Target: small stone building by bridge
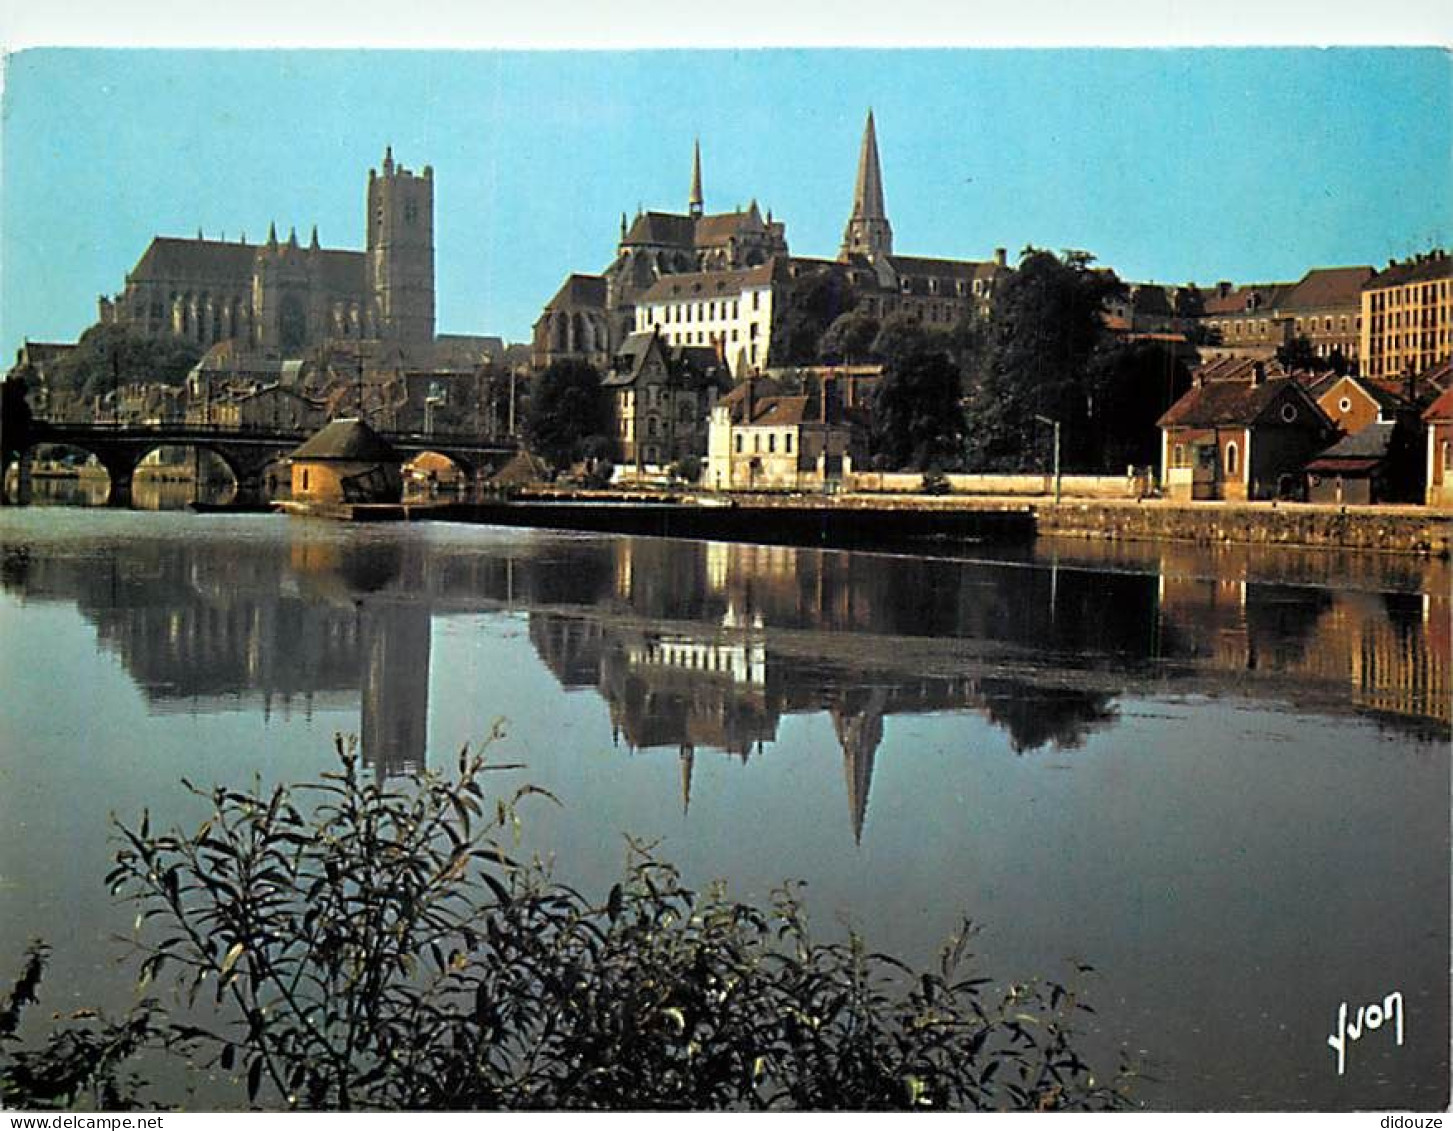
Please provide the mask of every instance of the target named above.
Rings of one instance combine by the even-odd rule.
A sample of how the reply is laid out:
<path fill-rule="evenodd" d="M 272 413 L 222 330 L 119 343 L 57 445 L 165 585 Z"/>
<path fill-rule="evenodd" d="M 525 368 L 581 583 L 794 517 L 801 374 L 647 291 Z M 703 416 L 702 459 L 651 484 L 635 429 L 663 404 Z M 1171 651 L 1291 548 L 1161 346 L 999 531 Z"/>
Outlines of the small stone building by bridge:
<path fill-rule="evenodd" d="M 291 487 L 294 503 L 341 504 L 399 502 L 402 496 L 402 456 L 362 420 L 342 419 L 330 423 L 291 454 Z"/>

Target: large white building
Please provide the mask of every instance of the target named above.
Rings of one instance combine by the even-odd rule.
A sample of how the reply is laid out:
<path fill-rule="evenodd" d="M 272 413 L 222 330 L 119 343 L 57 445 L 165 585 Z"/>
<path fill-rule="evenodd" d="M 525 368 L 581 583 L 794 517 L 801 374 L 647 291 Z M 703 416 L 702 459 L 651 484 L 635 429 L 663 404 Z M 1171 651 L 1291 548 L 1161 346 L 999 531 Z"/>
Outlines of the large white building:
<path fill-rule="evenodd" d="M 635 332 L 657 331 L 666 344 L 714 349 L 725 361 L 736 378 L 761 369 L 767 362 L 774 312 L 774 276 L 787 261 L 775 259 L 766 264 L 744 270 L 703 272 L 662 276 L 637 300 Z"/>

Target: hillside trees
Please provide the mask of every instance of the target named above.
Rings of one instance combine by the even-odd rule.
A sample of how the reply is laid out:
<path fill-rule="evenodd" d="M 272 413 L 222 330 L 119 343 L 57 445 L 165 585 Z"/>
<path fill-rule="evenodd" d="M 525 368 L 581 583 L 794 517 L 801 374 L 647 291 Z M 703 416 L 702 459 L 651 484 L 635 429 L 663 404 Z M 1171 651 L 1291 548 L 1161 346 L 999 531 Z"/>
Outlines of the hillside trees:
<path fill-rule="evenodd" d="M 53 389 L 89 398 L 105 393 L 117 385 L 154 382 L 174 386 L 181 385 L 204 352 L 199 345 L 175 336 L 147 337 L 121 325 L 97 323 L 83 333 L 75 349 L 57 362 L 53 370 Z"/>
<path fill-rule="evenodd" d="M 567 466 L 608 444 L 613 447 L 612 430 L 613 421 L 608 392 L 602 387 L 600 374 L 587 363 L 574 359 L 562 359 L 554 362 L 534 379 L 524 423 L 526 438 L 532 450 L 558 468 Z"/>

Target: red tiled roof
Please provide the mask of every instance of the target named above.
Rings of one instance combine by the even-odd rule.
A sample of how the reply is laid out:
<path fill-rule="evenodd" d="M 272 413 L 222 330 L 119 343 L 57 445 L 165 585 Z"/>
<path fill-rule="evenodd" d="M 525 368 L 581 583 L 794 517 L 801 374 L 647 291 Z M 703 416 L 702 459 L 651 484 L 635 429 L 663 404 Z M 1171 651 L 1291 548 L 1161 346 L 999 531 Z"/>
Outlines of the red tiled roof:
<path fill-rule="evenodd" d="M 1192 388 L 1164 414 L 1157 423 L 1161 428 L 1178 427 L 1196 428 L 1228 426 L 1248 426 L 1258 422 L 1270 408 L 1290 392 L 1325 424 L 1328 420 L 1293 377 L 1267 378 L 1257 385 L 1238 381 L 1214 381 Z"/>
<path fill-rule="evenodd" d="M 793 426 L 802 424 L 806 414 L 809 400 L 808 396 L 776 396 L 772 397 L 758 397 L 753 404 L 754 411 L 751 420 L 740 423 L 758 426 Z"/>
<path fill-rule="evenodd" d="M 1453 422 L 1453 387 L 1450 387 L 1437 397 L 1429 407 L 1423 412 L 1423 420 L 1429 422 Z"/>

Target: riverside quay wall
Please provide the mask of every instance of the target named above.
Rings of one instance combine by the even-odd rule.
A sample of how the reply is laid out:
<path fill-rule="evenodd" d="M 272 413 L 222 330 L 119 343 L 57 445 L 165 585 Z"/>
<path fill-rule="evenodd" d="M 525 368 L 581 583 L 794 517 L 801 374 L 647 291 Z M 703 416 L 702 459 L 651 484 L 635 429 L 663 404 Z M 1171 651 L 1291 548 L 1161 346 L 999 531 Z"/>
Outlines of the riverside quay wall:
<path fill-rule="evenodd" d="M 779 543 L 852 549 L 949 549 L 956 543 L 1027 541 L 1037 535 L 1145 542 L 1182 542 L 1206 545 L 1260 545 L 1365 551 L 1448 558 L 1453 547 L 1453 512 L 1419 507 L 1347 506 L 1289 503 L 1175 503 L 1162 500 L 1062 500 L 897 494 L 640 496 L 636 493 L 544 492 L 510 501 L 429 508 L 428 518 L 675 537 Z"/>
<path fill-rule="evenodd" d="M 1139 502 L 1103 500 L 1032 503 L 1037 534 L 1066 537 L 1153 542 L 1176 541 L 1204 544 L 1278 545 L 1409 554 L 1446 558 L 1450 555 L 1453 513 L 1420 507 L 1341 506 L 1287 503 L 1241 504 L 1201 503 L 1182 505 L 1150 500 Z"/>

